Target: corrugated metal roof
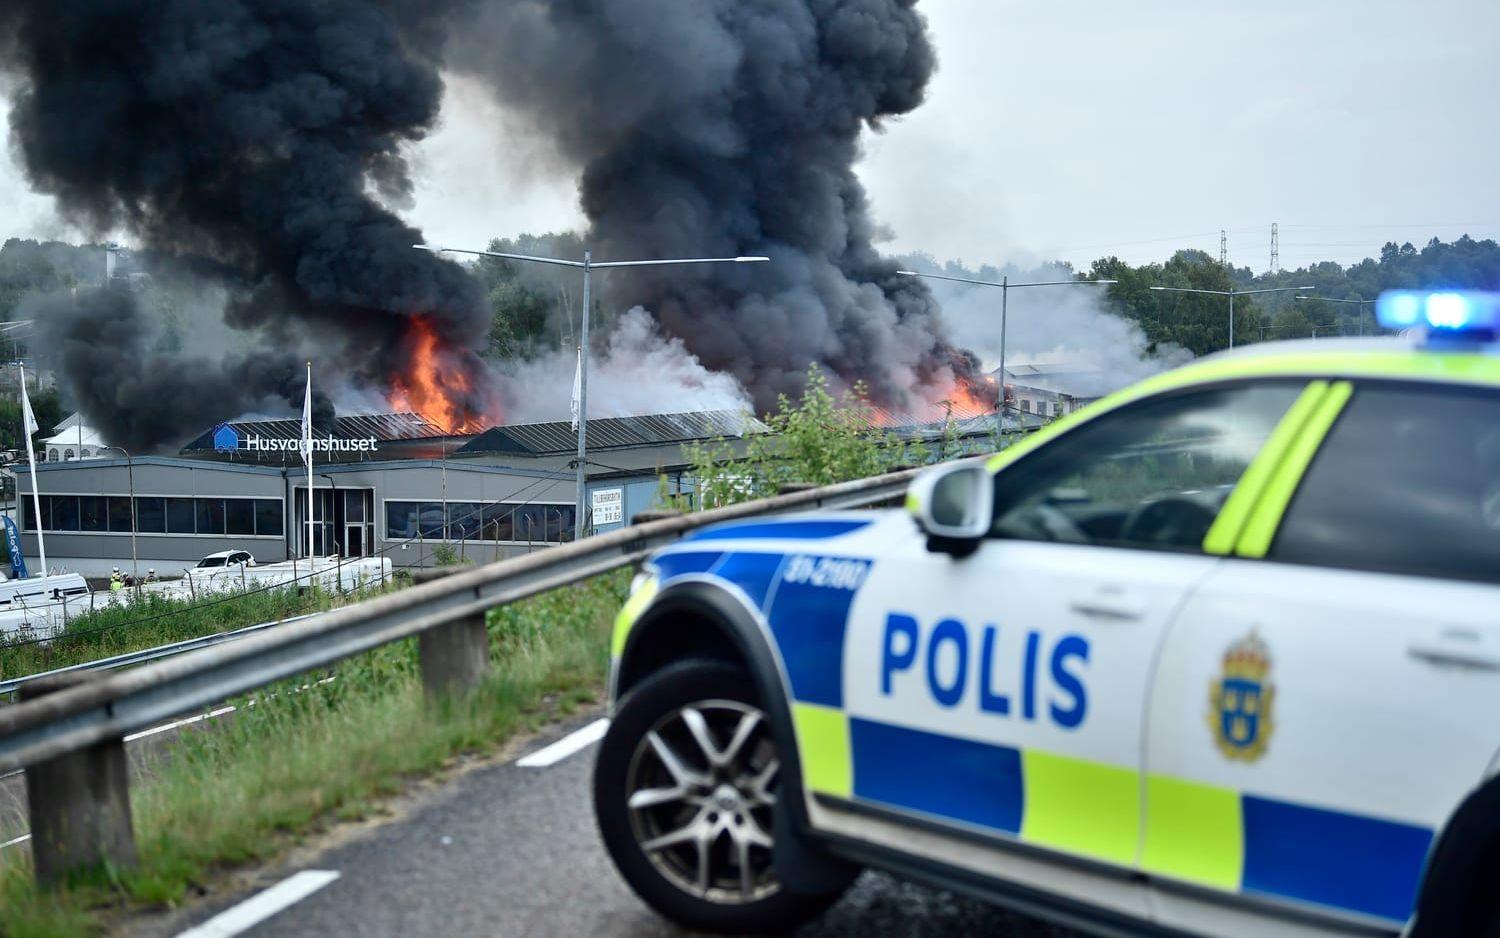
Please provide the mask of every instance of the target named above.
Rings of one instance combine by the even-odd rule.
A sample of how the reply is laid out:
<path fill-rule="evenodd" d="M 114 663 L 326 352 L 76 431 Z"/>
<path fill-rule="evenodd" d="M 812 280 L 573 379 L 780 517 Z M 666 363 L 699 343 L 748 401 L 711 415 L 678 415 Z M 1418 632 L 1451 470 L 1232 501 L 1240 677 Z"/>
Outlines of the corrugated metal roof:
<path fill-rule="evenodd" d="M 691 442 L 723 437 L 740 437 L 768 429 L 762 422 L 739 412 L 724 410 L 590 419 L 585 430 L 588 449 L 601 450 Z M 458 450 L 456 454 L 505 453 L 537 456 L 558 455 L 576 451 L 577 433 L 568 420 L 542 423 L 497 426 L 479 435 Z"/>
<path fill-rule="evenodd" d="M 885 427 L 894 428 L 922 427 L 930 425 L 943 425 L 950 417 L 955 423 L 992 416 L 994 412 L 993 408 L 969 406 L 954 401 L 950 406 L 932 404 L 927 416 L 922 417 L 885 408 L 872 404 L 865 404 L 872 416 L 872 422 Z"/>
<path fill-rule="evenodd" d="M 378 442 L 385 442 L 439 438 L 446 436 L 442 429 L 414 412 L 381 414 L 354 414 L 334 417 L 333 438 L 355 440 L 373 438 Z M 264 420 L 230 420 L 224 424 L 234 429 L 241 437 L 252 435 L 267 439 L 298 440 L 302 435 L 300 418 Z M 208 430 L 183 448 L 182 452 L 214 450 L 214 435 L 221 427 L 215 427 Z M 318 427 L 315 435 L 324 438 L 330 435 L 327 429 Z"/>

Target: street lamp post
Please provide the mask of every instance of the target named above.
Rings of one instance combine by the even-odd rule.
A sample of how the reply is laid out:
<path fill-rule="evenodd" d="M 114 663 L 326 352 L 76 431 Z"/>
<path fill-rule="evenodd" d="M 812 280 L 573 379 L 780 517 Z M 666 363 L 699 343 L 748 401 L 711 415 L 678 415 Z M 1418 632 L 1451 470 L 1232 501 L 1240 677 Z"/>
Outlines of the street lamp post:
<path fill-rule="evenodd" d="M 1286 292 L 1298 290 L 1315 290 L 1316 286 L 1299 286 L 1238 291 L 1233 289 L 1225 291 L 1201 289 L 1152 286 L 1149 290 L 1161 292 L 1173 292 L 1227 296 L 1229 300 L 1229 349 L 1234 348 L 1234 298 L 1237 296 Z"/>
<path fill-rule="evenodd" d="M 117 446 L 106 446 L 101 449 L 115 449 L 125 454 L 127 461 L 127 473 L 129 494 L 132 556 L 132 577 L 137 586 L 140 584 L 136 535 L 137 531 L 137 523 L 136 506 L 133 482 L 133 458 L 130 452 L 123 447 Z"/>
<path fill-rule="evenodd" d="M 1347 304 L 1359 306 L 1374 305 L 1375 301 L 1359 299 L 1339 299 L 1324 297 L 1315 297 L 1298 295 L 1293 299 L 1297 300 Z M 1361 315 L 1358 320 L 1359 324 L 1359 335 L 1363 336 L 1364 320 Z M 1313 336 L 1316 337 L 1316 329 Z"/>
<path fill-rule="evenodd" d="M 439 253 L 458 253 L 570 267 L 583 270 L 583 304 L 580 333 L 578 393 L 579 407 L 577 446 L 577 481 L 575 529 L 575 540 L 581 540 L 584 535 L 586 508 L 586 442 L 591 272 L 596 269 L 722 263 L 753 263 L 768 262 L 771 258 L 763 256 L 745 256 L 714 258 L 689 258 L 594 262 L 591 250 L 585 250 L 582 261 L 489 251 L 460 249 L 422 244 L 415 244 L 413 248 Z"/>
<path fill-rule="evenodd" d="M 1005 409 L 1006 347 L 1009 290 L 1029 287 L 1092 284 L 1108 285 L 1119 282 L 1112 279 L 1082 280 L 1065 280 L 1038 282 L 1010 283 L 1007 274 L 1000 282 L 996 282 L 903 270 L 898 270 L 899 275 L 1001 288 L 1002 294 L 1002 310 L 999 377 L 999 402 L 997 422 L 1003 432 L 1003 417 Z"/>

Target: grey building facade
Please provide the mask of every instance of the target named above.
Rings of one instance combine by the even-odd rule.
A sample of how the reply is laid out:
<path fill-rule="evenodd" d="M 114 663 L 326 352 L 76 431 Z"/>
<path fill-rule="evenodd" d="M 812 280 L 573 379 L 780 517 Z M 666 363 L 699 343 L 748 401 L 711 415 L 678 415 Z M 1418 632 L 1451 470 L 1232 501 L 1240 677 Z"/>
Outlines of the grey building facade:
<path fill-rule="evenodd" d="M 149 456 L 38 464 L 35 469 L 42 510 L 32 506 L 30 466 L 15 466 L 21 539 L 29 564 L 38 562 L 37 529 L 44 531 L 49 566 L 99 577 L 114 567 L 169 576 L 217 551 L 243 548 L 265 563 L 309 555 L 387 556 L 395 567 L 430 566 L 447 550 L 476 563 L 512 556 L 573 539 L 577 479 L 565 423 L 499 427 L 446 454 L 440 444 L 434 458 L 366 458 L 356 461 L 313 463 L 312 525 L 308 526 L 308 474 L 298 455 L 280 465 L 234 458 Z M 655 503 L 661 484 L 676 492 L 692 491 L 686 448 L 694 442 L 753 432 L 761 425 L 736 415 L 712 414 L 646 418 L 607 418 L 589 422 L 588 524 L 595 532 L 618 528 Z"/>

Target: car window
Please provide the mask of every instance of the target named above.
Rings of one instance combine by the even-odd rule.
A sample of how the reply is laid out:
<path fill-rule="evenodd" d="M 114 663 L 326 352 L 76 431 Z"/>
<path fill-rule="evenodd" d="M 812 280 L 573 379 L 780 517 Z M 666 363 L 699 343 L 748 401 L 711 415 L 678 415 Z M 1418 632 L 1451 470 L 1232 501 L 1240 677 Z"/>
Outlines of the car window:
<path fill-rule="evenodd" d="M 200 561 L 198 566 L 201 568 L 217 567 L 225 565 L 225 557 L 207 557 Z"/>
<path fill-rule="evenodd" d="M 1392 385 L 1359 387 L 1306 472 L 1267 556 L 1288 562 L 1420 575 L 1500 582 L 1500 393 Z"/>
<path fill-rule="evenodd" d="M 996 475 L 996 512 L 992 534 L 997 537 L 1175 550 L 1198 550 L 1231 489 L 1305 385 L 1300 381 L 1232 385 L 1147 400 L 1093 420 L 1029 455 Z"/>

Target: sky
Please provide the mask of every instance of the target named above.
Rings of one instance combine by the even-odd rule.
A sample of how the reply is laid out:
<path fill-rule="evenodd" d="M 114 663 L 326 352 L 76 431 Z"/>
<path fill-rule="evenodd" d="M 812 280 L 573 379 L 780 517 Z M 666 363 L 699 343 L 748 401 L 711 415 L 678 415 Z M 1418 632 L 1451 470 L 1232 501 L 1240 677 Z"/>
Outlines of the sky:
<path fill-rule="evenodd" d="M 1225 229 L 1231 262 L 1261 271 L 1269 265 L 1271 223 L 1279 223 L 1282 267 L 1329 259 L 1347 263 L 1376 253 L 1385 240 L 1500 236 L 1500 127 L 1492 100 L 1500 81 L 1500 4 L 1492 0 L 1147 0 L 1131 4 L 1049 0 L 921 0 L 941 63 L 925 104 L 914 113 L 868 136 L 860 169 L 891 252 L 921 251 L 970 264 L 1064 259 L 1080 267 L 1110 253 L 1134 263 L 1163 259 L 1180 246 L 1216 252 Z M 580 227 L 574 176 L 542 139 L 500 111 L 479 88 L 450 78 L 439 128 L 412 152 L 416 198 L 403 213 L 435 243 L 479 248 L 493 236 Z M 24 237 L 79 237 L 52 214 L 50 199 L 31 193 L 8 153 L 0 167 L 0 233 Z"/>

